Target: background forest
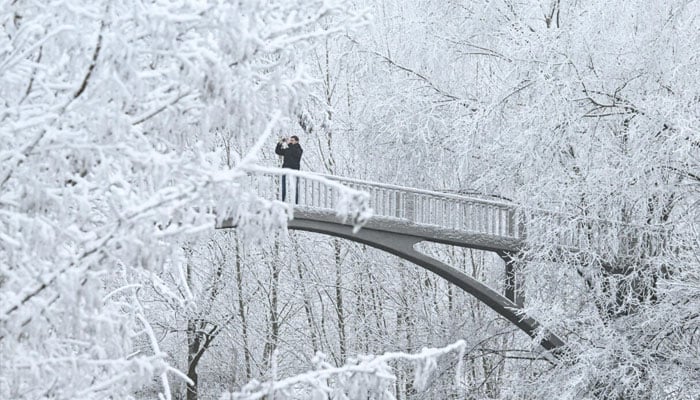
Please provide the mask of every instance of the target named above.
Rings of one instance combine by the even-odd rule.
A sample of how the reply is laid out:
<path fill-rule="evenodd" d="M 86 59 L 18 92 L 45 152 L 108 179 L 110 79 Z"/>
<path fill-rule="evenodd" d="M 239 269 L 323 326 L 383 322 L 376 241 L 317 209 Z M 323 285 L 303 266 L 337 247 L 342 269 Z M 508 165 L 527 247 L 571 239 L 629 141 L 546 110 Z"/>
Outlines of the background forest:
<path fill-rule="evenodd" d="M 0 0 L 0 398 L 7 399 L 252 399 L 273 398 L 522 399 L 655 399 L 700 397 L 700 45 L 700 2 L 691 0 L 646 1 L 508 0 L 477 1 L 319 0 L 166 1 Z M 555 358 L 543 352 L 536 342 L 468 294 L 408 262 L 363 245 L 316 234 L 286 231 L 288 207 L 257 192 L 257 177 L 281 171 L 273 148 L 279 136 L 299 135 L 304 152 L 301 170 L 512 202 L 520 207 L 566 213 L 573 222 L 559 226 L 537 221 L 517 267 L 524 278 L 525 312 L 567 343 Z M 503 285 L 504 263 L 495 253 L 424 243 L 421 250 L 500 290 Z M 551 238 L 600 220 L 621 221 L 644 233 L 600 240 L 574 252 L 558 253 Z M 224 216 L 234 216 L 240 229 L 215 230 Z M 346 203 L 356 210 L 364 198 L 347 189 Z"/>

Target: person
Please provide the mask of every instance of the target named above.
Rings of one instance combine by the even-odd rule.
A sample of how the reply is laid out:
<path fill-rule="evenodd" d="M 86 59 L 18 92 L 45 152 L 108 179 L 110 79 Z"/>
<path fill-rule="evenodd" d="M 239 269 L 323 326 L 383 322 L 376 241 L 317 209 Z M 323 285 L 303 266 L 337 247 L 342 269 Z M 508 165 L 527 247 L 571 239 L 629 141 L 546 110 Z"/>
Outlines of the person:
<path fill-rule="evenodd" d="M 303 150 L 299 142 L 298 136 L 294 135 L 289 138 L 283 138 L 278 142 L 275 149 L 275 153 L 283 157 L 283 161 L 282 168 L 286 168 L 298 170 L 300 169 L 300 164 Z M 282 175 L 282 201 L 285 201 L 286 195 L 286 175 Z M 295 193 L 295 201 L 298 205 L 299 197 L 299 185 L 298 178 L 295 177 L 296 188 Z"/>

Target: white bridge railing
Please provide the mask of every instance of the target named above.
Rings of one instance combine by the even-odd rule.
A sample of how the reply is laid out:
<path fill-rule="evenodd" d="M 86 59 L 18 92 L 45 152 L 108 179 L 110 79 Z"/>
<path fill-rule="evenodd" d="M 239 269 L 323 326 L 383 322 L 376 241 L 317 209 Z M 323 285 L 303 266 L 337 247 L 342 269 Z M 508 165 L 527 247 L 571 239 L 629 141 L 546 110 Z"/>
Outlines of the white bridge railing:
<path fill-rule="evenodd" d="M 595 219 L 585 219 L 547 211 L 527 209 L 514 204 L 467 197 L 453 194 L 436 192 L 328 175 L 316 175 L 326 179 L 369 194 L 369 205 L 373 212 L 373 218 L 387 218 L 424 226 L 503 238 L 524 240 L 526 235 L 537 242 L 578 249 L 584 248 L 609 251 L 617 255 L 620 251 L 627 253 L 640 250 L 640 246 L 645 246 L 644 252 L 657 252 L 649 246 L 658 247 L 667 240 L 667 231 L 646 226 L 639 226 Z M 331 211 L 337 208 L 340 197 L 340 190 L 332 185 L 304 176 L 287 176 L 285 202 L 306 208 Z M 281 176 L 275 175 L 258 176 L 258 192 L 267 198 L 281 200 Z"/>
<path fill-rule="evenodd" d="M 369 193 L 369 205 L 372 210 L 374 218 L 390 218 L 420 225 L 425 225 L 460 231 L 465 231 L 479 234 L 519 239 L 523 237 L 516 216 L 516 207 L 503 203 L 423 190 L 370 182 L 355 179 L 326 175 L 319 175 L 324 178 L 350 188 Z M 319 181 L 302 176 L 287 176 L 285 202 L 302 207 L 321 210 L 334 210 L 338 204 L 340 193 L 339 189 Z M 265 179 L 275 188 L 270 198 L 281 200 L 281 176 L 266 176 Z"/>

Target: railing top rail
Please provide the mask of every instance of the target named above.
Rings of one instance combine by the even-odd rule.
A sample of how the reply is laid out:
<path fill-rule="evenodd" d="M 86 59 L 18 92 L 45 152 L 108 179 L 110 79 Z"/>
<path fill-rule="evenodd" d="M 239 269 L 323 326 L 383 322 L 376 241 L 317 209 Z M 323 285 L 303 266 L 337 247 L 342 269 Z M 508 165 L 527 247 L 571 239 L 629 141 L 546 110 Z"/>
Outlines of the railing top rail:
<path fill-rule="evenodd" d="M 509 208 L 517 208 L 518 204 L 476 198 L 462 195 L 458 195 L 450 193 L 439 192 L 422 189 L 408 187 L 390 184 L 381 183 L 352 178 L 323 174 L 316 174 L 330 180 L 341 182 L 347 182 L 370 186 L 386 189 L 394 190 L 432 196 L 483 204 L 493 206 Z"/>
<path fill-rule="evenodd" d="M 622 226 L 639 229 L 660 228 L 664 228 L 663 224 L 649 225 L 633 223 L 615 220 L 581 216 L 575 216 L 562 211 L 555 211 L 529 206 L 525 206 L 520 204 L 494 200 L 488 200 L 462 195 L 427 190 L 396 185 L 363 180 L 359 179 L 323 174 L 317 174 L 329 180 L 334 180 L 340 182 L 348 182 L 377 187 L 395 190 L 450 199 L 482 204 L 492 206 L 521 210 L 536 213 L 540 215 L 547 215 L 568 218 L 582 222 L 591 222 L 599 224 Z"/>
<path fill-rule="evenodd" d="M 328 180 L 337 182 L 341 184 L 348 183 L 361 185 L 383 189 L 393 190 L 451 200 L 480 204 L 487 206 L 503 208 L 534 213 L 540 216 L 562 217 L 571 222 L 591 222 L 599 225 L 618 226 L 622 226 L 630 228 L 646 230 L 651 228 L 664 230 L 668 228 L 663 224 L 647 225 L 593 217 L 579 216 L 572 215 L 561 211 L 555 211 L 503 201 L 489 200 L 462 195 L 434 191 L 384 183 L 370 181 L 359 179 L 319 173 L 312 173 L 313 175 L 321 177 Z M 303 179 L 303 175 L 298 176 Z"/>

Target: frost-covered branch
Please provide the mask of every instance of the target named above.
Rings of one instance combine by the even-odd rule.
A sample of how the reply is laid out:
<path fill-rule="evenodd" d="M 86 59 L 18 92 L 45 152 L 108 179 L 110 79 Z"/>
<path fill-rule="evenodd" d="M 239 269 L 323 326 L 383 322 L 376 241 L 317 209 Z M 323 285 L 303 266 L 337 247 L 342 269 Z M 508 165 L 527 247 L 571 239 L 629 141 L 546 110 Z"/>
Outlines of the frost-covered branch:
<path fill-rule="evenodd" d="M 451 353 L 456 353 L 457 365 L 455 372 L 456 379 L 461 379 L 461 362 L 467 344 L 461 340 L 448 346 L 441 348 L 423 349 L 420 353 L 412 354 L 400 352 L 392 352 L 377 356 L 362 356 L 341 367 L 334 367 L 323 360 L 324 356 L 318 353 L 315 359 L 317 369 L 291 377 L 269 382 L 252 382 L 243 387 L 241 391 L 222 395 L 220 400 L 254 400 L 272 396 L 282 399 L 304 396 L 314 398 L 349 399 L 364 398 L 395 399 L 390 388 L 396 378 L 389 364 L 393 362 L 407 362 L 415 366 L 414 387 L 419 391 L 426 389 L 434 375 L 439 360 Z"/>
<path fill-rule="evenodd" d="M 253 165 L 263 140 L 258 141 L 267 124 L 269 132 L 292 114 L 311 80 L 298 66 L 310 43 L 364 23 L 346 5 L 334 2 L 285 0 L 278 2 L 163 3 L 128 0 L 122 2 L 69 0 L 58 3 L 6 2 L 0 9 L 0 161 L 0 306 L 0 397 L 16 399 L 44 397 L 81 398 L 129 397 L 150 384 L 153 373 L 162 380 L 167 398 L 169 362 L 158 350 L 159 343 L 151 325 L 151 304 L 142 303 L 143 311 L 132 314 L 124 299 L 125 288 L 115 286 L 114 275 L 124 271 L 134 278 L 128 285 L 151 283 L 163 290 L 162 282 L 153 282 L 148 273 L 179 268 L 179 247 L 189 239 L 214 232 L 218 217 L 243 213 L 246 221 L 256 225 L 254 235 L 268 235 L 282 228 L 288 214 L 284 206 L 265 199 L 247 181 L 247 170 L 226 168 L 216 132 L 225 129 L 234 133 L 246 161 Z M 143 336 L 130 334 L 144 330 L 156 357 L 130 356 Z M 192 299 L 162 290 L 172 308 L 188 307 Z M 342 22 L 326 31 L 317 26 L 318 19 L 331 16 Z M 244 58 L 252 61 L 231 67 L 227 61 Z M 37 365 L 29 375 L 17 366 Z M 295 19 L 285 21 L 293 10 Z M 280 21 L 271 26 L 263 21 Z"/>

